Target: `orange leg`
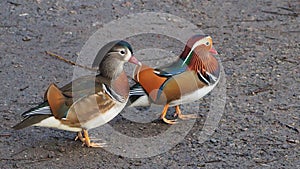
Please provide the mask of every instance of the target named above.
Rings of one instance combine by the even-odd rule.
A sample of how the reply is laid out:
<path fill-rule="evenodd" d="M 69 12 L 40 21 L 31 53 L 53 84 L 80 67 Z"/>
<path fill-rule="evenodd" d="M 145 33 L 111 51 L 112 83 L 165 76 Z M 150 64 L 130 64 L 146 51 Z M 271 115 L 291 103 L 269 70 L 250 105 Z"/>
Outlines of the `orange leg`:
<path fill-rule="evenodd" d="M 78 132 L 77 136 L 76 136 L 75 140 L 79 139 L 80 140 L 84 143 L 82 144 L 85 145 L 88 147 L 104 147 L 105 143 L 95 143 L 91 142 L 90 138 L 88 134 L 88 131 L 84 129 L 81 131 L 83 131 L 83 135 L 82 136 L 82 132 Z"/>
<path fill-rule="evenodd" d="M 79 133 L 78 131 L 76 138 L 75 136 L 75 141 L 79 139 L 80 141 L 85 142 L 85 138 L 83 136 L 81 130 Z"/>
<path fill-rule="evenodd" d="M 160 117 L 165 123 L 170 124 L 175 124 L 176 122 L 176 120 L 170 120 L 165 117 L 168 109 L 169 108 L 169 104 L 166 104 L 164 107 L 163 112 L 162 112 Z"/>
<path fill-rule="evenodd" d="M 175 111 L 176 109 L 174 116 L 179 116 L 177 117 L 183 120 L 191 119 L 196 118 L 197 118 L 199 117 L 195 114 L 193 114 L 183 115 L 181 112 L 179 105 L 175 106 Z"/>

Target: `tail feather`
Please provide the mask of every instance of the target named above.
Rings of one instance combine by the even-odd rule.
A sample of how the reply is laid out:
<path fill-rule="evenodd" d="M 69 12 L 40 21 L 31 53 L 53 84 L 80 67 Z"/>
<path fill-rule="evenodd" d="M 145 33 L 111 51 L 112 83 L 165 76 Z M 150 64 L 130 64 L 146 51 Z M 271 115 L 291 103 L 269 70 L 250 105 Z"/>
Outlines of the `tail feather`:
<path fill-rule="evenodd" d="M 43 120 L 49 117 L 53 116 L 50 109 L 49 105 L 46 101 L 38 106 L 31 109 L 23 113 L 22 115 L 25 119 L 13 127 L 13 129 L 17 129 L 16 130 L 24 128 L 35 124 L 38 123 Z"/>
<path fill-rule="evenodd" d="M 40 122 L 41 121 L 51 116 L 52 115 L 32 115 L 34 116 L 29 116 L 22 121 L 16 125 L 12 127 L 13 129 L 17 130 L 33 125 Z"/>
<path fill-rule="evenodd" d="M 37 115 L 52 115 L 51 111 L 49 106 L 45 106 L 47 107 L 42 107 L 26 113 L 27 114 L 22 114 L 22 116 L 26 118 L 27 117 Z"/>
<path fill-rule="evenodd" d="M 23 113 L 22 115 L 24 118 L 30 116 L 40 114 L 47 114 L 51 115 L 53 113 L 51 113 L 49 105 L 47 101 L 45 101 L 45 102 Z"/>
<path fill-rule="evenodd" d="M 150 106 L 150 104 L 149 99 L 147 94 L 143 88 L 139 83 L 137 83 L 131 87 L 130 88 L 129 96 L 129 100 L 126 106 L 132 107 L 139 106 Z"/>

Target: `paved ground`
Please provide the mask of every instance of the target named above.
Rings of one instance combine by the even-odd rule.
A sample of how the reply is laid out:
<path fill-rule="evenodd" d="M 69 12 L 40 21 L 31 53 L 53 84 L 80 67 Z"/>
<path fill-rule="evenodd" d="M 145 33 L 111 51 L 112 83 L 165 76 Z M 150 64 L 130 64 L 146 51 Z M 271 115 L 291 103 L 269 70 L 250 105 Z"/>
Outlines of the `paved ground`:
<path fill-rule="evenodd" d="M 127 2 L 122 0 L 115 2 L 106 2 L 56 1 L 35 0 L 28 1 L 9 0 L 0 2 L 0 74 L 1 84 L 0 95 L 1 128 L 0 135 L 0 168 L 144 168 L 278 168 L 300 168 L 300 145 L 299 141 L 300 119 L 299 108 L 300 94 L 300 70 L 298 65 L 300 60 L 299 22 L 300 4 L 297 0 L 286 2 L 280 0 L 256 1 L 201 1 L 200 3 L 188 0 L 171 1 L 167 0 L 158 2 L 142 1 Z M 81 48 L 91 35 L 104 24 L 128 14 L 147 11 L 166 12 L 188 20 L 213 37 L 216 47 L 225 70 L 227 83 L 227 100 L 224 114 L 214 134 L 205 143 L 200 143 L 196 133 L 200 130 L 203 124 L 203 119 L 199 118 L 184 140 L 167 152 L 150 158 L 129 158 L 117 155 L 101 149 L 82 148 L 79 142 L 72 141 L 75 133 L 42 128 L 29 128 L 19 131 L 14 131 L 9 128 L 20 121 L 22 112 L 42 101 L 43 92 L 52 81 L 61 86 L 71 80 L 73 72 L 73 67 L 48 56 L 43 52 L 47 50 L 60 54 L 70 60 L 75 61 Z M 115 129 L 132 136 L 157 134 L 161 130 L 166 130 L 169 126 L 157 121 L 147 124 L 134 124 L 119 116 L 110 123 Z M 205 118 L 210 99 L 214 95 L 210 95 L 199 102 L 201 107 L 198 114 Z M 146 42 L 141 39 L 138 45 L 142 45 Z"/>

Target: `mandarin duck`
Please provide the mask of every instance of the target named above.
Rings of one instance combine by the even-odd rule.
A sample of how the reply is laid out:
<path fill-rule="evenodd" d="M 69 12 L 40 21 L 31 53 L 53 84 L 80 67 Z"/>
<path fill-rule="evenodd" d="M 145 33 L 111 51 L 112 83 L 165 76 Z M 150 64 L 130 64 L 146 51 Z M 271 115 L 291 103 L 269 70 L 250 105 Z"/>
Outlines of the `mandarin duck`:
<path fill-rule="evenodd" d="M 216 50 L 213 48 L 211 36 L 201 35 L 195 35 L 188 40 L 184 50 L 176 61 L 166 66 L 158 68 L 152 68 L 146 65 L 138 66 L 133 77 L 136 82 L 130 89 L 130 93 L 128 107 L 141 106 L 148 106 L 151 104 L 164 105 L 164 107 L 160 117 L 165 123 L 172 124 L 176 123 L 176 120 L 170 120 L 165 117 L 169 106 L 175 106 L 175 112 L 174 117 L 176 116 L 181 119 L 197 118 L 195 114 L 182 115 L 179 105 L 200 99 L 211 91 L 215 87 L 219 80 L 220 76 L 220 66 L 217 60 L 213 55 L 218 54 Z"/>
<path fill-rule="evenodd" d="M 123 68 L 124 63 L 129 62 L 136 64 L 141 64 L 133 55 L 132 48 L 128 42 L 124 41 L 113 41 L 104 46 L 99 52 L 101 56 L 103 56 L 98 68 L 99 72 L 96 76 L 92 75 L 83 76 L 60 88 L 53 84 L 50 85 L 45 93 L 44 99 L 43 103 L 23 113 L 22 115 L 25 119 L 13 127 L 15 129 L 21 129 L 30 126 L 38 126 L 55 128 L 69 131 L 78 132 L 77 136 L 75 140 L 79 139 L 88 147 L 101 147 L 105 144 L 91 142 L 90 138 L 88 134 L 88 130 L 102 125 L 108 122 L 121 112 L 127 102 L 129 94 L 129 86 L 127 76 L 124 71 Z"/>

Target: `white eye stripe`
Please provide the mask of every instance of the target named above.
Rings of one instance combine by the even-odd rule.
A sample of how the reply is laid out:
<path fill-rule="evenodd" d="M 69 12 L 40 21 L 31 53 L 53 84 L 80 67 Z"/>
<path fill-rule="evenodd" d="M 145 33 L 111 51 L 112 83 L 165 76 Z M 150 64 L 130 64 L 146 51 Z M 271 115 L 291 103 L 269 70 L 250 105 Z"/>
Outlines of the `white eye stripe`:
<path fill-rule="evenodd" d="M 126 61 L 130 61 L 128 60 L 130 59 L 132 55 L 130 51 L 127 49 L 126 48 L 127 52 L 128 53 L 124 52 L 126 53 L 124 60 Z M 123 56 L 124 56 L 124 55 L 123 54 Z"/>
<path fill-rule="evenodd" d="M 209 36 L 200 40 L 195 43 L 194 44 L 191 49 L 184 61 L 183 64 L 185 64 L 185 63 L 189 57 L 188 57 L 196 47 L 200 46 L 201 44 L 205 44 L 206 46 L 207 40 L 207 39 L 212 37 Z"/>

